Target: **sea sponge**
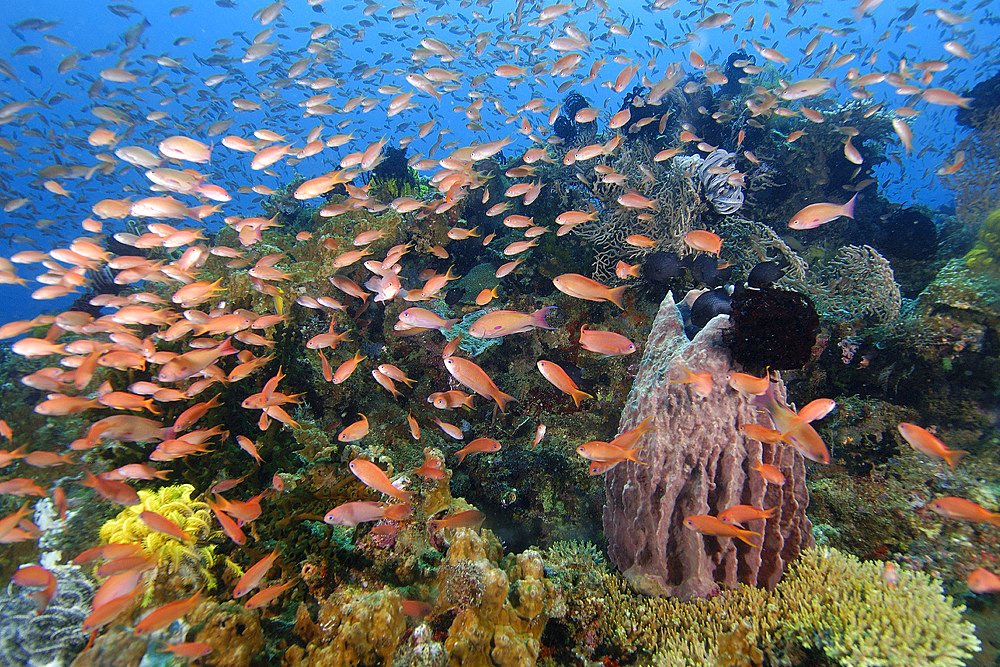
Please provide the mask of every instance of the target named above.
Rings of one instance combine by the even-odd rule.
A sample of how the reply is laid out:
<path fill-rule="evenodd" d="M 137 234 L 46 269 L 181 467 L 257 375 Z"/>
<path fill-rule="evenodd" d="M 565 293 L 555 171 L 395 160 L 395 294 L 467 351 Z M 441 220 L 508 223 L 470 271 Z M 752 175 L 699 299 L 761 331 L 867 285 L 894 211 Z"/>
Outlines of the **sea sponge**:
<path fill-rule="evenodd" d="M 333 667 L 363 665 L 388 664 L 403 636 L 406 626 L 406 621 L 402 611 L 402 598 L 396 591 L 386 588 L 370 593 L 354 587 L 342 589 L 322 602 L 319 612 L 317 641 L 309 644 L 305 651 L 298 650 L 286 652 L 285 664 L 328 666 Z"/>
<path fill-rule="evenodd" d="M 210 589 L 215 587 L 215 578 L 209 570 L 216 562 L 215 545 L 210 544 L 200 547 L 196 544 L 207 542 L 213 535 L 211 513 L 206 503 L 191 499 L 195 487 L 189 484 L 162 487 L 156 491 L 139 490 L 140 503 L 123 509 L 115 518 L 108 521 L 100 528 L 99 535 L 103 543 L 120 543 L 139 544 L 145 554 L 156 555 L 159 565 L 171 573 L 179 573 L 188 569 L 201 579 L 197 584 L 203 584 Z M 177 524 L 179 528 L 195 539 L 195 544 L 191 545 L 179 541 L 163 533 L 152 531 L 138 516 L 146 510 L 158 513 Z"/>
<path fill-rule="evenodd" d="M 565 602 L 553 583 L 545 578 L 542 557 L 537 551 L 529 550 L 510 560 L 507 572 L 485 557 L 488 552 L 496 552 L 495 539 L 487 529 L 480 535 L 470 529 L 456 530 L 444 565 L 456 566 L 464 562 L 472 565 L 477 573 L 478 603 L 463 608 L 451 623 L 445 643 L 452 666 L 478 666 L 535 664 L 540 653 L 542 631 L 555 609 L 565 610 Z M 442 566 L 441 577 L 447 577 L 450 569 Z M 448 582 L 442 580 L 440 587 L 445 588 Z"/>

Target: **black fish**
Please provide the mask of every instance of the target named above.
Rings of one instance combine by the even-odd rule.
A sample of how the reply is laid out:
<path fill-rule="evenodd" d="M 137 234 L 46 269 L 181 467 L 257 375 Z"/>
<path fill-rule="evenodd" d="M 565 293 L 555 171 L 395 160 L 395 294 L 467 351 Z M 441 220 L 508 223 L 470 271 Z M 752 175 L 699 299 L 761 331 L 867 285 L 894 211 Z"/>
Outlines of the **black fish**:
<path fill-rule="evenodd" d="M 699 329 L 704 327 L 711 319 L 720 314 L 730 314 L 732 310 L 732 300 L 726 289 L 719 288 L 705 292 L 699 296 L 691 306 L 690 323 Z"/>
<path fill-rule="evenodd" d="M 757 264 L 750 272 L 747 279 L 747 286 L 754 288 L 758 288 L 769 287 L 779 280 L 784 276 L 785 269 L 782 265 L 774 261 L 767 261 Z"/>

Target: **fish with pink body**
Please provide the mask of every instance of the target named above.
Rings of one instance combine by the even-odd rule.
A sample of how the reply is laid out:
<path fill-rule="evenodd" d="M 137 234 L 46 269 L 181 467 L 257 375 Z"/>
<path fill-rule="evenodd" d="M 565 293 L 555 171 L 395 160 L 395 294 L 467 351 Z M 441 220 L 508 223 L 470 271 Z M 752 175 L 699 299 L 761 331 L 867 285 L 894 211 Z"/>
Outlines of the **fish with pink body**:
<path fill-rule="evenodd" d="M 487 339 L 494 339 L 513 334 L 527 332 L 534 328 L 551 330 L 557 328 L 547 325 L 546 316 L 550 310 L 555 310 L 556 306 L 546 306 L 531 313 L 522 313 L 517 311 L 503 310 L 489 312 L 477 319 L 469 328 L 469 335 L 476 338 Z"/>

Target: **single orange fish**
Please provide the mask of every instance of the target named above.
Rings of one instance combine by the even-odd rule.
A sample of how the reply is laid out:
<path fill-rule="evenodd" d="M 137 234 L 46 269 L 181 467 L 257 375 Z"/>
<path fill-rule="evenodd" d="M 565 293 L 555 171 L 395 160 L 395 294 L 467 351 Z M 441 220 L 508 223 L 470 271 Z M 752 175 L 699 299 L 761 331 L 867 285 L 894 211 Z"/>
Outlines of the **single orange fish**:
<path fill-rule="evenodd" d="M 554 286 L 563 293 L 575 298 L 591 301 L 610 301 L 624 311 L 622 301 L 627 285 L 611 288 L 585 276 L 570 273 L 560 275 L 553 279 Z"/>
<path fill-rule="evenodd" d="M 973 502 L 962 498 L 949 496 L 935 499 L 927 505 L 934 512 L 947 518 L 976 522 L 988 522 L 1000 527 L 1000 513 L 992 512 Z"/>
<path fill-rule="evenodd" d="M 500 390 L 493 381 L 478 365 L 471 361 L 460 357 L 450 356 L 444 360 L 444 364 L 449 373 L 462 385 L 487 398 L 495 400 L 501 412 L 505 412 L 506 403 L 517 400 Z"/>
<path fill-rule="evenodd" d="M 442 529 L 465 527 L 478 530 L 485 518 L 484 514 L 477 510 L 473 509 L 471 510 L 462 511 L 440 519 L 432 519 L 427 522 L 428 531 L 433 534 Z"/>
<path fill-rule="evenodd" d="M 543 376 L 547 380 L 558 389 L 572 397 L 576 406 L 579 407 L 580 401 L 584 398 L 593 398 L 593 396 L 579 389 L 575 383 L 569 376 L 562 367 L 553 362 L 545 360 L 539 360 L 536 365 Z"/>
<path fill-rule="evenodd" d="M 971 591 L 978 594 L 987 594 L 1000 592 L 1000 577 L 984 568 L 978 568 L 970 573 L 967 578 L 967 583 Z"/>
<path fill-rule="evenodd" d="M 624 336 L 610 331 L 592 330 L 587 329 L 585 325 L 581 325 L 579 342 L 583 348 L 591 352 L 608 356 L 622 356 L 634 353 L 637 349 L 633 342 Z"/>
<path fill-rule="evenodd" d="M 768 483 L 780 486 L 784 485 L 786 478 L 777 467 L 757 461 L 750 469 L 757 471 Z"/>
<path fill-rule="evenodd" d="M 277 584 L 264 589 L 260 591 L 249 599 L 244 605 L 245 609 L 255 609 L 266 606 L 283 593 L 297 583 L 297 578 L 282 584 Z"/>
<path fill-rule="evenodd" d="M 193 596 L 165 604 L 146 615 L 134 629 L 134 636 L 141 636 L 168 626 L 175 621 L 183 617 L 202 601 L 201 590 L 198 590 Z"/>
<path fill-rule="evenodd" d="M 685 244 L 693 249 L 703 251 L 717 256 L 721 253 L 722 240 L 720 236 L 711 232 L 704 230 L 692 230 L 685 234 L 684 239 Z"/>
<path fill-rule="evenodd" d="M 338 441 L 343 442 L 354 442 L 361 439 L 369 433 L 369 421 L 365 415 L 359 413 L 361 419 L 351 424 L 342 430 L 338 436 Z"/>
<path fill-rule="evenodd" d="M 903 438 L 910 444 L 913 449 L 932 457 L 945 460 L 954 472 L 960 460 L 970 452 L 963 450 L 951 450 L 938 438 L 926 430 L 914 424 L 905 422 L 898 424 L 898 429 Z"/>
<path fill-rule="evenodd" d="M 42 588 L 42 590 L 29 595 L 36 599 L 37 609 L 36 614 L 40 615 L 54 595 L 57 587 L 57 581 L 52 572 L 40 566 L 34 565 L 20 567 L 10 580 L 21 586 L 33 588 Z"/>
<path fill-rule="evenodd" d="M 366 485 L 375 490 L 406 503 L 412 502 L 413 492 L 405 491 L 395 488 L 384 471 L 375 464 L 364 459 L 356 458 L 349 463 L 349 470 Z"/>
<path fill-rule="evenodd" d="M 771 518 L 777 512 L 778 507 L 771 508 L 766 510 L 751 506 L 742 504 L 730 507 L 719 514 L 718 517 L 722 522 L 730 524 L 743 524 L 749 521 Z"/>
<path fill-rule="evenodd" d="M 726 537 L 739 539 L 755 549 L 761 547 L 749 540 L 749 536 L 762 537 L 760 533 L 742 529 L 723 522 L 719 518 L 709 515 L 694 515 L 684 518 L 685 526 L 700 533 L 717 537 Z"/>
<path fill-rule="evenodd" d="M 177 524 L 158 513 L 147 510 L 140 513 L 139 518 L 150 529 L 157 532 L 163 533 L 183 542 L 195 542 L 194 538 L 182 530 Z"/>
<path fill-rule="evenodd" d="M 272 553 L 266 556 L 247 569 L 234 588 L 233 594 L 233 598 L 237 599 L 245 595 L 258 586 L 273 565 L 278 555 L 278 551 L 276 548 Z"/>
<path fill-rule="evenodd" d="M 467 444 L 465 447 L 456 452 L 459 465 L 463 462 L 465 457 L 470 454 L 486 452 L 493 452 L 501 450 L 501 443 L 493 439 L 484 437 L 475 439 Z"/>
<path fill-rule="evenodd" d="M 681 383 L 689 383 L 699 395 L 704 397 L 711 394 L 713 387 L 712 373 L 708 371 L 700 371 L 694 372 L 682 365 L 678 364 L 678 368 L 680 368 L 683 374 L 683 379 L 671 379 L 670 382 Z"/>
<path fill-rule="evenodd" d="M 162 646 L 162 650 L 170 653 L 177 657 L 184 658 L 195 658 L 207 655 L 214 650 L 211 644 L 203 642 L 183 642 L 174 644 L 167 643 Z"/>

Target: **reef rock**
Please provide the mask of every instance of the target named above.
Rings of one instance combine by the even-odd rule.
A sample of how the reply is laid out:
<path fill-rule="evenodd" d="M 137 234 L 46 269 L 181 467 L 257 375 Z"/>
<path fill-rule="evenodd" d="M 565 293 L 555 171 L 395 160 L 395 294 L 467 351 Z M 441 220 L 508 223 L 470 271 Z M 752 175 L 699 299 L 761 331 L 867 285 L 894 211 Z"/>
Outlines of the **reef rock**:
<path fill-rule="evenodd" d="M 756 423 L 772 427 L 769 417 L 751 404 L 751 400 L 727 386 L 726 375 L 732 368 L 732 359 L 721 338 L 729 325 L 727 316 L 717 316 L 689 342 L 680 313 L 669 293 L 662 303 L 646 344 L 643 359 L 621 418 L 620 432 L 633 428 L 649 415 L 656 429 L 641 439 L 640 466 L 627 461 L 607 473 L 603 525 L 609 541 L 609 558 L 638 589 L 648 594 L 687 598 L 708 596 L 741 583 L 772 589 L 781 578 L 786 565 L 813 542 L 810 522 L 805 513 L 808 503 L 803 456 L 792 448 L 744 438 L 738 427 Z M 752 521 L 744 527 L 763 534 L 763 548 L 753 548 L 737 540 L 703 535 L 683 526 L 685 516 L 706 514 L 716 515 L 739 503 L 767 509 L 778 507 L 773 519 Z M 690 384 L 672 383 L 683 375 L 680 364 L 693 371 L 711 371 L 714 389 L 707 398 L 696 394 Z M 752 467 L 758 460 L 778 467 L 787 479 L 783 487 L 767 483 Z M 776 382 L 776 395 L 784 397 L 784 385 Z"/>

